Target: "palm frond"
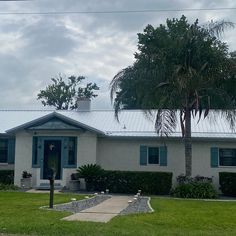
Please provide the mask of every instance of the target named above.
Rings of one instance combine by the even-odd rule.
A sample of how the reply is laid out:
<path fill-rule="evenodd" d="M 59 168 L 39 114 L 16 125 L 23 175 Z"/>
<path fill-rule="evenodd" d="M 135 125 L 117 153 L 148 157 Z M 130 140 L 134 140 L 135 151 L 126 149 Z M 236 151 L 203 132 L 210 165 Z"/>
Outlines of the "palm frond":
<path fill-rule="evenodd" d="M 174 132 L 176 128 L 177 122 L 176 115 L 176 111 L 174 110 L 162 109 L 158 109 L 156 116 L 155 123 L 155 128 L 158 134 L 162 137 L 163 135 L 168 136 L 169 134 Z"/>
<path fill-rule="evenodd" d="M 236 110 L 222 110 L 221 113 L 226 119 L 229 123 L 231 130 L 234 131 L 236 130 Z"/>
<path fill-rule="evenodd" d="M 114 76 L 114 77 L 110 83 L 109 88 L 110 86 L 110 96 L 112 102 L 114 98 L 114 96 L 119 88 L 120 83 L 124 75 L 125 71 L 125 69 L 124 69 L 120 71 Z"/>
<path fill-rule="evenodd" d="M 235 24 L 229 21 L 225 21 L 223 20 L 221 21 L 212 21 L 208 24 L 208 28 L 207 26 L 209 32 L 212 36 L 216 36 L 219 37 L 224 33 L 225 29 L 232 28 L 236 27 L 235 26 Z"/>

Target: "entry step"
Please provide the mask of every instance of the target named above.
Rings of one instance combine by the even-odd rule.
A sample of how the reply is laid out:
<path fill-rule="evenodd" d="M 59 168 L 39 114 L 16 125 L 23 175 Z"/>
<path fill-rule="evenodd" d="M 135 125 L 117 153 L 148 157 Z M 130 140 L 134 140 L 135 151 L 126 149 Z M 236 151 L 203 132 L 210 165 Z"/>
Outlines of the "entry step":
<path fill-rule="evenodd" d="M 34 187 L 35 189 L 40 190 L 49 190 L 50 188 L 50 184 L 48 183 L 40 183 L 40 185 Z M 54 189 L 56 190 L 60 190 L 64 187 L 59 183 L 54 183 Z"/>

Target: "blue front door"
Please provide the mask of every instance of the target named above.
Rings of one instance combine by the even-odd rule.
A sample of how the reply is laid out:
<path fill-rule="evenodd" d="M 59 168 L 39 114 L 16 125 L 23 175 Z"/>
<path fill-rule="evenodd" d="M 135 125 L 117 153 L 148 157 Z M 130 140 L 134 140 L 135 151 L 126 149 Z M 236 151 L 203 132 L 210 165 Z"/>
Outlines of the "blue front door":
<path fill-rule="evenodd" d="M 47 138 L 42 138 L 41 167 L 41 179 L 48 179 L 52 174 L 52 170 L 53 172 L 56 180 L 58 180 L 62 179 L 62 139 L 58 138 L 46 137 Z"/>

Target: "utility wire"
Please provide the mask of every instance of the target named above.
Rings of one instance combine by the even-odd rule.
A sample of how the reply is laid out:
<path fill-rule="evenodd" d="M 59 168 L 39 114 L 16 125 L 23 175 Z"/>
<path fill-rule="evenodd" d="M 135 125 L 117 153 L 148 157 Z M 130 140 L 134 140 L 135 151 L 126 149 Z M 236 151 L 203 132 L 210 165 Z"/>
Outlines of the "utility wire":
<path fill-rule="evenodd" d="M 135 10 L 128 10 L 100 11 L 57 11 L 37 12 L 0 12 L 0 15 L 57 15 L 76 14 L 120 14 L 139 13 L 146 13 L 165 12 L 182 12 L 201 11 L 227 11 L 236 10 L 236 7 L 224 7 L 220 8 L 193 8 L 173 9 L 155 9 Z"/>
<path fill-rule="evenodd" d="M 0 0 L 0 2 L 13 2 L 26 1 L 34 1 L 32 0 Z"/>

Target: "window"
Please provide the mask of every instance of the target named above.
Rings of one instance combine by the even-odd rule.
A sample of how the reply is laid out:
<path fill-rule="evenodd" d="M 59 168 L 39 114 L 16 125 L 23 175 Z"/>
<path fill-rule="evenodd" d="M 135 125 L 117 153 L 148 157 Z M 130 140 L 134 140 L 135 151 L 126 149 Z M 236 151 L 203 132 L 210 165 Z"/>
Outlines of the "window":
<path fill-rule="evenodd" d="M 159 164 L 159 148 L 157 147 L 148 147 L 148 164 Z"/>
<path fill-rule="evenodd" d="M 236 166 L 236 149 L 219 149 L 219 160 L 220 166 Z"/>
<path fill-rule="evenodd" d="M 76 165 L 76 138 L 74 137 L 69 137 L 68 148 L 68 165 Z"/>
<path fill-rule="evenodd" d="M 0 139 L 0 163 L 7 163 L 8 161 L 8 139 Z"/>

